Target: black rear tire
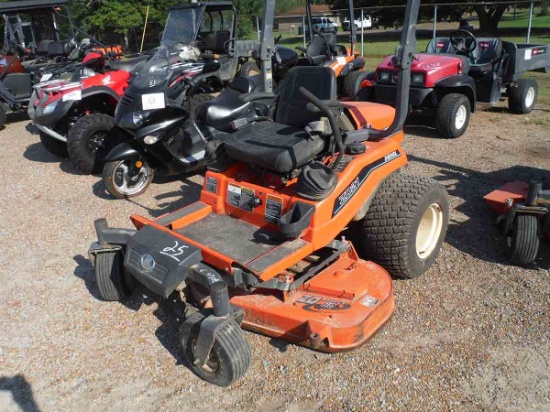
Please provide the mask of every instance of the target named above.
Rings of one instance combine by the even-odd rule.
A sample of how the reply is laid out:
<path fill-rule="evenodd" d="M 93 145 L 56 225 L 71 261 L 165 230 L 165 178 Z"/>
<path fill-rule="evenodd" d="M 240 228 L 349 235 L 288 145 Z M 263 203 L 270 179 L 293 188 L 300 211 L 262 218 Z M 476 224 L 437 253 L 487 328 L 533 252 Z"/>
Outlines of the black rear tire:
<path fill-rule="evenodd" d="M 39 136 L 41 142 L 48 152 L 59 158 L 66 158 L 69 156 L 66 143 L 51 136 L 40 130 Z"/>
<path fill-rule="evenodd" d="M 363 70 L 355 70 L 350 73 L 344 77 L 342 87 L 342 97 L 351 98 L 355 98 L 361 89 L 362 83 L 366 80 L 369 73 Z"/>
<path fill-rule="evenodd" d="M 402 278 L 415 278 L 427 271 L 438 256 L 446 233 L 449 216 L 448 196 L 445 187 L 440 183 L 430 178 L 413 176 L 399 173 L 395 173 L 383 181 L 373 198 L 366 216 L 360 221 L 355 235 L 358 251 L 363 258 L 371 260 L 385 268 L 392 276 Z"/>
<path fill-rule="evenodd" d="M 540 241 L 539 235 L 540 231 L 538 217 L 531 215 L 520 215 L 515 216 L 511 236 L 508 237 L 508 256 L 513 263 L 523 266 L 530 264 L 536 259 L 538 252 Z"/>
<path fill-rule="evenodd" d="M 79 118 L 69 131 L 67 138 L 67 145 L 69 156 L 78 168 L 83 172 L 87 174 L 95 174 L 101 172 L 105 162 L 105 158 L 110 151 L 118 142 L 118 141 L 110 136 L 111 130 L 115 127 L 115 123 L 112 117 L 102 113 L 94 113 Z"/>
<path fill-rule="evenodd" d="M 250 366 L 252 354 L 250 346 L 246 339 L 240 326 L 234 321 L 228 322 L 218 333 L 210 355 L 204 368 L 197 364 L 194 349 L 199 334 L 201 322 L 205 319 L 205 314 L 197 312 L 193 314 L 181 325 L 179 333 L 179 341 L 189 368 L 198 376 L 206 381 L 222 387 L 227 387 L 243 376 Z"/>
<path fill-rule="evenodd" d="M 135 281 L 131 274 L 125 272 L 123 266 L 123 255 L 121 251 L 110 251 L 108 252 L 102 252 L 97 254 L 95 260 L 95 272 L 97 285 L 102 299 L 106 301 L 122 301 L 130 295 L 135 286 Z"/>
<path fill-rule="evenodd" d="M 509 95 L 508 103 L 509 109 L 512 113 L 519 114 L 529 114 L 535 107 L 538 94 L 538 85 L 536 81 L 532 79 L 520 79 L 508 88 L 508 97 Z"/>
<path fill-rule="evenodd" d="M 451 93 L 442 98 L 436 110 L 436 128 L 439 135 L 445 138 L 456 138 L 462 136 L 465 132 L 468 126 L 471 112 L 471 105 L 467 96 L 459 93 Z M 460 120 L 459 117 L 462 119 L 463 115 L 465 120 Z"/>

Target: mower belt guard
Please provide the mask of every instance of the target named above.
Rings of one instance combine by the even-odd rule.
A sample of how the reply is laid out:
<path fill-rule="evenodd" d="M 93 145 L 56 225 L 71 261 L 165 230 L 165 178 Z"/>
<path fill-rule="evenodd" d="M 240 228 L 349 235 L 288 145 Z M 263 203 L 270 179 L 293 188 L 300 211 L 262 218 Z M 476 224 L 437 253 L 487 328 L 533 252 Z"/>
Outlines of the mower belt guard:
<path fill-rule="evenodd" d="M 189 267 L 198 264 L 202 261 L 202 255 L 200 249 L 172 236 L 166 232 L 150 226 L 145 226 L 128 240 L 124 264 L 126 269 L 134 275 L 136 279 L 152 291 L 162 296 L 166 297 L 172 293 L 178 285 L 189 276 Z"/>
<path fill-rule="evenodd" d="M 394 301 L 392 280 L 386 271 L 374 263 L 343 256 L 306 283 L 303 288 L 289 295 L 285 301 L 273 295 L 263 293 L 235 296 L 231 298 L 231 304 L 243 308 L 245 314 L 243 328 L 327 352 L 335 352 L 352 349 L 364 343 L 371 337 L 389 320 L 394 309 Z"/>

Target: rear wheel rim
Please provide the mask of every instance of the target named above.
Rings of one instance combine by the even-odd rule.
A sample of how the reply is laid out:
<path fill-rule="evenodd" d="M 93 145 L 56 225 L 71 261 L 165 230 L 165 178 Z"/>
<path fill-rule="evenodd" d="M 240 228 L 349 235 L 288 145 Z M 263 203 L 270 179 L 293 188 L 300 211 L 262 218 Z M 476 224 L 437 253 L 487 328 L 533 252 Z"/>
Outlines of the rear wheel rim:
<path fill-rule="evenodd" d="M 444 217 L 442 207 L 437 203 L 432 203 L 427 209 L 421 219 L 416 235 L 416 250 L 417 256 L 421 259 L 427 259 L 435 250 L 440 238 L 443 226 Z"/>
<path fill-rule="evenodd" d="M 525 105 L 527 108 L 531 107 L 534 102 L 535 96 L 535 91 L 533 87 L 530 87 L 527 92 L 525 99 Z"/>
<path fill-rule="evenodd" d="M 143 164 L 136 176 L 132 177 L 129 174 L 129 161 L 120 161 L 114 169 L 112 179 L 114 186 L 118 192 L 125 196 L 131 196 L 137 194 L 146 187 L 152 172 L 150 168 L 146 162 L 143 162 Z"/>
<path fill-rule="evenodd" d="M 455 116 L 455 126 L 457 130 L 459 130 L 463 128 L 466 122 L 467 116 L 467 111 L 465 106 L 461 105 L 458 109 Z"/>

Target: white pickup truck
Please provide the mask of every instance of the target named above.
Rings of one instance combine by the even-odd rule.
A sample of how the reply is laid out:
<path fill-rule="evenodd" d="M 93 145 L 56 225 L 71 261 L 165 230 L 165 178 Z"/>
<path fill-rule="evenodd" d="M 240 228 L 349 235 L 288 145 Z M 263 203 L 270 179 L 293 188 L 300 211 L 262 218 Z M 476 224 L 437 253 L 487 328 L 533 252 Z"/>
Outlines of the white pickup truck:
<path fill-rule="evenodd" d="M 328 33 L 337 33 L 338 27 L 337 23 L 333 22 L 333 21 L 326 17 L 312 17 L 311 21 L 313 28 L 313 32 Z M 306 21 L 305 32 L 308 33 L 308 26 Z"/>
<path fill-rule="evenodd" d="M 364 14 L 362 22 L 360 17 L 359 17 L 354 20 L 354 24 L 356 29 L 372 29 L 373 25 L 371 16 L 367 15 L 365 15 Z M 346 18 L 342 23 L 343 30 L 348 31 L 351 29 L 350 24 L 349 18 Z"/>

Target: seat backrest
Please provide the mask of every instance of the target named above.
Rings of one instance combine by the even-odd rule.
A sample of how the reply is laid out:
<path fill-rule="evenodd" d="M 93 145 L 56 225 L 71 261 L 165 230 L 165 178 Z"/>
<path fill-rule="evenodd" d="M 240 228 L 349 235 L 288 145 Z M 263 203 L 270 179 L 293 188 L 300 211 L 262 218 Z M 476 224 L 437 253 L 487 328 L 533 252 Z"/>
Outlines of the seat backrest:
<path fill-rule="evenodd" d="M 49 46 L 52 42 L 53 44 L 53 40 L 41 40 L 38 44 L 36 50 L 36 54 L 39 55 L 47 55 L 49 51 Z"/>
<path fill-rule="evenodd" d="M 303 87 L 312 93 L 321 100 L 336 100 L 337 96 L 337 86 L 336 77 L 334 71 L 328 67 L 317 66 L 311 67 L 304 66 L 291 68 L 285 78 L 283 87 L 279 95 L 275 116 L 275 122 L 284 124 L 299 128 L 303 128 L 313 121 L 320 120 L 321 115 L 317 113 L 313 113 L 307 110 L 306 106 L 309 101 L 300 93 L 299 88 Z"/>
<path fill-rule="evenodd" d="M 454 48 L 452 48 L 449 38 L 445 38 L 439 37 L 441 38 L 436 38 L 431 40 L 428 44 L 426 49 L 426 53 L 430 54 L 445 53 L 453 53 Z"/>
<path fill-rule="evenodd" d="M 478 57 L 475 64 L 483 64 L 490 63 L 501 56 L 503 48 L 502 41 L 497 38 L 478 38 L 477 43 Z"/>
<path fill-rule="evenodd" d="M 333 52 L 336 48 L 336 36 L 332 33 L 327 33 L 325 34 L 315 34 L 313 37 L 306 50 L 306 55 L 312 57 L 323 55 L 327 55 L 329 52 Z"/>
<path fill-rule="evenodd" d="M 218 54 L 225 54 L 228 52 L 225 48 L 226 43 L 230 40 L 230 31 L 218 31 L 220 32 L 211 33 L 205 36 L 204 40 L 204 44 L 200 45 L 201 50 L 208 50 Z"/>

